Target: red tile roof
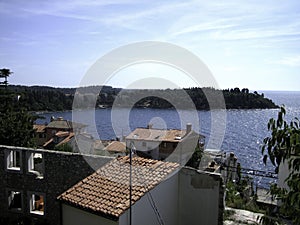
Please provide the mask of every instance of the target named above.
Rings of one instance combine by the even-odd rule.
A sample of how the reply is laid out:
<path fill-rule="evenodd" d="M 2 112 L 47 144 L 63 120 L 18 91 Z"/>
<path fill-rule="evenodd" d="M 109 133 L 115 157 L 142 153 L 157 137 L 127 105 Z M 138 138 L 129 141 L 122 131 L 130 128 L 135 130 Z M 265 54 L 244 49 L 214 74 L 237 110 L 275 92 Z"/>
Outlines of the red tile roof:
<path fill-rule="evenodd" d="M 75 135 L 73 132 L 67 132 L 69 133 L 67 137 L 66 137 L 60 142 L 55 146 L 60 146 L 61 145 L 69 142 Z"/>
<path fill-rule="evenodd" d="M 170 130 L 157 129 L 141 128 L 136 128 L 135 130 L 126 137 L 126 139 L 144 140 L 147 141 L 157 141 L 159 142 L 163 141 L 172 142 L 180 142 L 183 137 L 185 136 L 186 132 L 186 130 L 178 130 L 174 129 Z"/>
<path fill-rule="evenodd" d="M 126 143 L 124 142 L 117 141 L 113 141 L 113 142 L 108 145 L 108 146 L 103 149 L 106 150 L 110 152 L 112 152 L 125 153 L 126 151 Z"/>
<path fill-rule="evenodd" d="M 91 175 L 81 181 L 58 197 L 58 199 L 63 202 L 71 205 L 111 219 L 117 219 L 130 207 L 129 202 L 129 182 L 130 160 L 128 156 L 117 158 L 111 161 Z M 139 200 L 140 198 L 166 178 L 176 172 L 179 167 L 178 163 L 164 162 L 150 159 L 146 159 L 139 157 L 133 157 L 132 162 L 132 204 Z"/>
<path fill-rule="evenodd" d="M 35 129 L 37 133 L 41 133 L 45 132 L 46 125 L 40 124 L 34 124 L 33 127 L 34 131 Z"/>
<path fill-rule="evenodd" d="M 59 132 L 55 133 L 55 136 L 60 137 L 66 137 L 70 135 L 72 133 L 68 131 L 57 131 Z"/>
<path fill-rule="evenodd" d="M 71 129 L 87 127 L 87 125 L 79 123 L 66 120 L 58 118 L 59 119 L 55 119 L 49 123 L 46 127 L 47 128 L 64 129 L 70 130 Z"/>
<path fill-rule="evenodd" d="M 54 138 L 49 139 L 47 142 L 46 141 L 43 145 L 43 147 L 45 147 L 54 141 Z"/>

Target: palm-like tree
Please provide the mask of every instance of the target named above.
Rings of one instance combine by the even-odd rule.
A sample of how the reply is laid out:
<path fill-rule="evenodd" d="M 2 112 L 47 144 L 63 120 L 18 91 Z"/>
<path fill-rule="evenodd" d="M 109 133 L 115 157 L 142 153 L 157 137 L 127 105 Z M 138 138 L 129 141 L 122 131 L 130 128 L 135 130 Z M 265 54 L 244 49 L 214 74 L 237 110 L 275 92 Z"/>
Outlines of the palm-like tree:
<path fill-rule="evenodd" d="M 0 69 L 0 78 L 4 78 L 5 79 L 2 83 L 1 81 L 0 84 L 4 84 L 6 87 L 8 84 L 7 78 L 14 72 L 9 71 L 11 70 L 10 69 L 2 68 L 4 69 Z"/>

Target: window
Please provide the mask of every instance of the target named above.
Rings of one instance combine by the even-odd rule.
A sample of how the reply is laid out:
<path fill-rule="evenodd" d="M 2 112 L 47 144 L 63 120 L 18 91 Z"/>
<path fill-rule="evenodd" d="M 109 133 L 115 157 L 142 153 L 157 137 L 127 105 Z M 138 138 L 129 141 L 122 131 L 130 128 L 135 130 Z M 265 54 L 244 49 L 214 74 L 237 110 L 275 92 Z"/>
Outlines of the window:
<path fill-rule="evenodd" d="M 7 169 L 19 171 L 21 170 L 21 152 L 17 150 L 10 150 L 7 155 Z"/>
<path fill-rule="evenodd" d="M 30 213 L 40 215 L 44 215 L 44 204 L 45 202 L 44 195 L 40 194 L 30 194 Z"/>
<path fill-rule="evenodd" d="M 10 191 L 12 190 L 8 191 L 8 206 L 9 210 L 20 211 L 22 210 L 22 193 L 18 191 Z"/>
<path fill-rule="evenodd" d="M 30 152 L 28 158 L 28 172 L 31 173 L 35 174 L 37 179 L 43 179 L 44 169 L 44 167 L 43 154 L 41 153 Z"/>
<path fill-rule="evenodd" d="M 146 142 L 142 142 L 142 146 L 145 147 L 146 147 Z"/>

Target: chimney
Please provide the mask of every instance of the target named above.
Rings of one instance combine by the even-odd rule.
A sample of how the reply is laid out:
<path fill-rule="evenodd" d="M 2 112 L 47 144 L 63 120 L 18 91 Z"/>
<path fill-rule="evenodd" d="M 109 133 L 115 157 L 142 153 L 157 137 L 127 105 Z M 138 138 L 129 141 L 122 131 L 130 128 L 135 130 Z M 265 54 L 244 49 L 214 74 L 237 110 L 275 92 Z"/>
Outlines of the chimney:
<path fill-rule="evenodd" d="M 152 129 L 153 128 L 153 124 L 151 124 L 149 123 L 147 127 L 148 129 Z"/>
<path fill-rule="evenodd" d="M 187 123 L 186 126 L 186 134 L 189 134 L 191 132 L 192 128 L 192 124 L 191 123 Z"/>

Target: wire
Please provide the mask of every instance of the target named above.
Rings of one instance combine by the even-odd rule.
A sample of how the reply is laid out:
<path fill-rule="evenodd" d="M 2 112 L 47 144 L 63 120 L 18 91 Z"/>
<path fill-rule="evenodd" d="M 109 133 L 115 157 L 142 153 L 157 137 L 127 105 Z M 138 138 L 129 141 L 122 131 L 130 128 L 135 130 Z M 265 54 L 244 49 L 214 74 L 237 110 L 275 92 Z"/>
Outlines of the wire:
<path fill-rule="evenodd" d="M 140 176 L 142 176 L 142 179 L 139 179 L 143 185 L 146 191 L 147 198 L 150 204 L 150 205 L 154 212 L 156 216 L 157 222 L 158 220 L 159 225 L 163 225 L 165 224 L 156 205 L 153 197 L 151 193 L 151 192 L 147 186 L 146 182 L 145 182 L 146 180 L 143 173 L 139 172 L 137 168 L 134 171 L 137 177 Z"/>
<path fill-rule="evenodd" d="M 146 185 L 144 176 L 142 173 L 139 173 L 136 171 L 138 170 L 134 171 L 138 173 L 135 174 L 138 176 L 140 174 L 144 179 L 141 179 L 142 182 L 144 187 L 146 190 L 147 197 L 150 204 L 156 216 L 157 220 L 160 225 L 164 225 L 165 224 L 162 218 L 156 205 L 152 195 L 151 192 L 147 186 L 147 183 Z"/>

